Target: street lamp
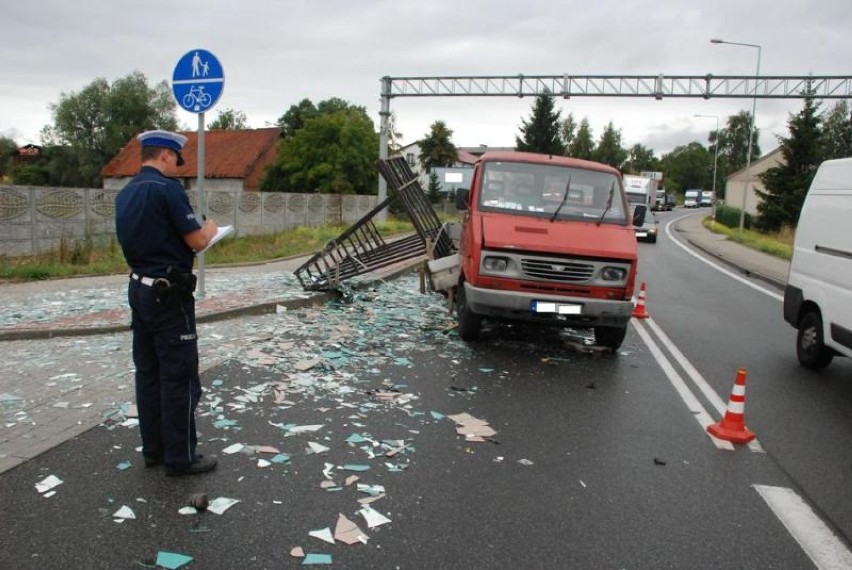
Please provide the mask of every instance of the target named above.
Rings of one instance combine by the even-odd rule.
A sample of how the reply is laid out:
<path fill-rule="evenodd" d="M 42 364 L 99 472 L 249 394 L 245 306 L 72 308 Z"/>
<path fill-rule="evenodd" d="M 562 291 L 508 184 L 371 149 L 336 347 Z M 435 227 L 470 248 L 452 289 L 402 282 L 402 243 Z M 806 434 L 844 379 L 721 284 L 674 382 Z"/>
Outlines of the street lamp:
<path fill-rule="evenodd" d="M 751 180 L 751 174 L 750 170 L 751 166 L 752 144 L 754 136 L 754 129 L 757 93 L 757 78 L 760 74 L 760 67 L 762 48 L 759 44 L 755 44 L 725 41 L 717 38 L 709 40 L 713 44 L 724 44 L 757 48 L 757 64 L 752 111 L 750 119 L 750 127 L 748 144 L 746 174 L 746 183 L 743 192 L 742 204 L 739 225 L 739 231 L 741 235 L 744 230 L 744 221 L 745 217 L 746 201 Z"/>
<path fill-rule="evenodd" d="M 695 114 L 694 117 L 711 118 L 716 118 L 716 136 L 715 147 L 712 191 L 713 193 L 713 201 L 711 214 L 713 222 L 715 222 L 717 197 L 716 190 L 717 169 L 719 145 L 719 115 L 713 115 Z"/>

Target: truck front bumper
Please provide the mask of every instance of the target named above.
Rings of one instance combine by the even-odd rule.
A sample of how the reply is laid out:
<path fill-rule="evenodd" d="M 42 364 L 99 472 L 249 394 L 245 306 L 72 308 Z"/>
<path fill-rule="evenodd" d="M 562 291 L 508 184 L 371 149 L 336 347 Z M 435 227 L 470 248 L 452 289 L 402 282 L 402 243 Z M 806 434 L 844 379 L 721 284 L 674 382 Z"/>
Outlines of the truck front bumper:
<path fill-rule="evenodd" d="M 594 327 L 598 326 L 623 327 L 629 322 L 634 308 L 632 301 L 594 299 L 590 298 L 533 294 L 523 292 L 498 290 L 475 287 L 465 282 L 465 298 L 469 308 L 473 313 L 488 318 L 500 320 L 513 320 L 567 326 Z M 547 307 L 548 311 L 535 311 L 534 307 Z M 554 310 L 550 311 L 550 304 L 554 304 Z"/>

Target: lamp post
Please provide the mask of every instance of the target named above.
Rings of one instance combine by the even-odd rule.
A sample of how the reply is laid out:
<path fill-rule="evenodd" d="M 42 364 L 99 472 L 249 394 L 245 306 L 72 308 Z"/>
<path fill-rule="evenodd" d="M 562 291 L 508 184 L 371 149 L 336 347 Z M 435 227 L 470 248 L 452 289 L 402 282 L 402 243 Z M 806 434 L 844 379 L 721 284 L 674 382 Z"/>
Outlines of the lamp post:
<path fill-rule="evenodd" d="M 741 235 L 744 231 L 744 221 L 745 217 L 746 201 L 751 180 L 751 174 L 750 170 L 751 166 L 752 144 L 754 136 L 754 129 L 757 93 L 757 78 L 755 82 L 752 112 L 750 119 L 750 126 L 747 155 L 746 176 L 746 182 L 743 191 L 742 205 L 739 223 L 739 231 Z M 725 41 L 720 39 L 714 38 L 709 41 L 715 44 L 724 44 L 756 48 L 757 50 L 757 60 L 756 77 L 760 76 L 760 67 L 762 48 L 759 44 L 755 44 Z"/>
<path fill-rule="evenodd" d="M 716 192 L 717 170 L 719 143 L 719 115 L 713 115 L 695 114 L 694 117 L 711 118 L 715 118 L 716 122 L 716 136 L 714 160 L 713 177 L 712 189 L 713 195 L 713 201 L 711 214 L 712 220 L 715 224 L 717 195 Z"/>

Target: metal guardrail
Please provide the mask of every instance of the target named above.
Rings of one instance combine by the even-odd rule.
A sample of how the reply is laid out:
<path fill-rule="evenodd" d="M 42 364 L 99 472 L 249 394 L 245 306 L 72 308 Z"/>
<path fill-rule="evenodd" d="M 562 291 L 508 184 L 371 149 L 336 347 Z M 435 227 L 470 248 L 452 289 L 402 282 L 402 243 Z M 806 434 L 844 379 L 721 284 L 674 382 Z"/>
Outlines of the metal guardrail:
<path fill-rule="evenodd" d="M 430 256 L 443 257 L 451 252 L 453 245 L 447 233 L 441 231 L 441 222 L 428 200 L 416 177 L 402 156 L 378 161 L 377 166 L 393 193 L 335 239 L 329 241 L 321 250 L 293 272 L 305 290 L 320 291 L 338 289 L 343 281 L 390 265 L 426 254 L 426 243 L 431 244 Z M 398 240 L 386 241 L 379 233 L 374 222 L 376 215 L 397 200 L 401 201 L 417 233 Z"/>

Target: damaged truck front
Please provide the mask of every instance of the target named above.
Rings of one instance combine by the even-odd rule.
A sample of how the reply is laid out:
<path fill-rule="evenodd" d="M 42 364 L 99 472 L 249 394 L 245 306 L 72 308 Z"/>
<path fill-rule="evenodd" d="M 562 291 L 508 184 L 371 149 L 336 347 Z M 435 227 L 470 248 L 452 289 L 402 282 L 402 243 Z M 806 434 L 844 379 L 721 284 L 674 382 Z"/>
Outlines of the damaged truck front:
<path fill-rule="evenodd" d="M 482 156 L 475 168 L 470 189 L 457 191 L 457 207 L 465 210 L 459 241 L 459 277 L 455 289 L 459 334 L 465 341 L 478 338 L 483 319 L 523 321 L 557 326 L 594 329 L 596 344 L 616 349 L 622 344 L 633 309 L 632 301 L 637 269 L 637 248 L 633 226 L 643 224 L 645 208 L 637 205 L 632 213 L 624 192 L 621 173 L 607 165 L 570 158 L 518 152 L 492 152 Z"/>

